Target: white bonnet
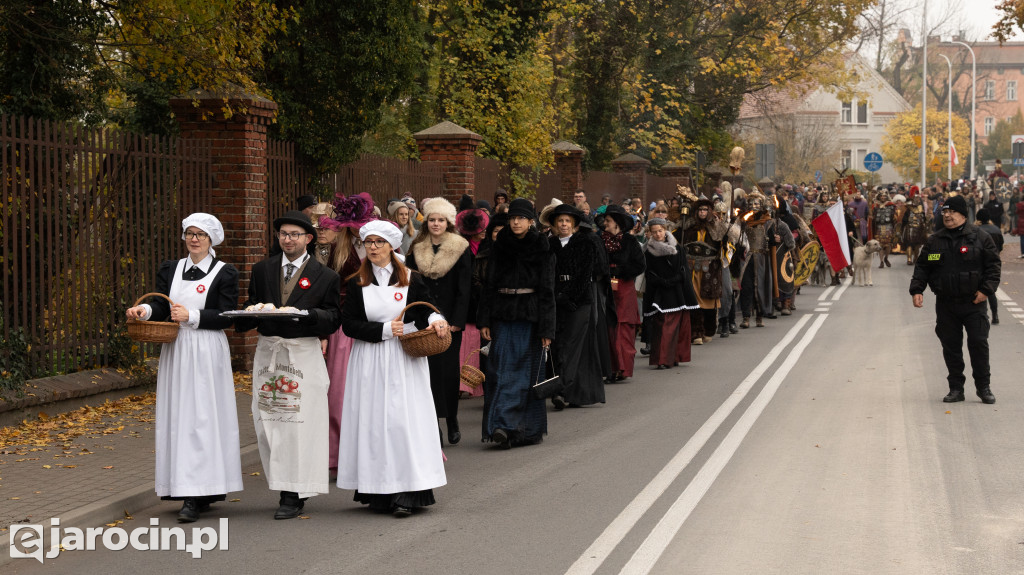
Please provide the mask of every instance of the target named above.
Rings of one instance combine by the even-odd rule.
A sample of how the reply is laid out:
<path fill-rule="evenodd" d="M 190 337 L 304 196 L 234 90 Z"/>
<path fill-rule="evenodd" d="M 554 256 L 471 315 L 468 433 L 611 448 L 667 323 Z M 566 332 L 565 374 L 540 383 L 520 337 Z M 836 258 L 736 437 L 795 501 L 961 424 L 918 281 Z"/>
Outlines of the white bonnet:
<path fill-rule="evenodd" d="M 359 230 L 360 239 L 365 242 L 368 236 L 375 235 L 385 239 L 391 245 L 392 249 L 397 249 L 401 246 L 403 235 L 397 226 L 392 222 L 384 220 L 373 220 L 363 225 Z"/>
<path fill-rule="evenodd" d="M 206 213 L 197 212 L 190 215 L 182 220 L 182 234 L 181 239 L 186 240 L 185 231 L 189 227 L 194 227 L 198 228 L 210 236 L 211 243 L 211 254 L 216 257 L 215 252 L 212 247 L 221 244 L 224 239 L 224 230 L 220 221 L 213 215 Z"/>

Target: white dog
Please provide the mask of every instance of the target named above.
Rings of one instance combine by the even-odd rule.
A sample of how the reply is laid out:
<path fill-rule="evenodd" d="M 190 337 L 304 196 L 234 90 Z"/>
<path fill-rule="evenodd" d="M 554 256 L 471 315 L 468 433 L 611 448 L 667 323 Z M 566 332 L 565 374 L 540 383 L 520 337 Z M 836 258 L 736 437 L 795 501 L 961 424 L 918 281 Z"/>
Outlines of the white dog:
<path fill-rule="evenodd" d="M 872 239 L 863 246 L 859 246 L 854 249 L 853 259 L 854 273 L 854 284 L 864 286 L 873 286 L 872 277 L 872 258 L 873 254 L 879 252 L 882 248 L 880 243 L 876 240 Z"/>

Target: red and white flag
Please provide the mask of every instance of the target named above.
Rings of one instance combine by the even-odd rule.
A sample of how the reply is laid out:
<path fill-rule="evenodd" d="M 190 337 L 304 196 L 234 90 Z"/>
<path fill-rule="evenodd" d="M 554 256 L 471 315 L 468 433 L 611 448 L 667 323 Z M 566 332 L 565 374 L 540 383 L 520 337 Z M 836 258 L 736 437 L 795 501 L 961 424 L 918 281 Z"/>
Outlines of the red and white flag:
<path fill-rule="evenodd" d="M 950 152 L 949 154 L 951 165 L 955 166 L 959 163 L 957 154 L 954 142 L 950 139 Z"/>
<path fill-rule="evenodd" d="M 823 214 L 814 219 L 812 223 L 820 243 L 828 258 L 834 272 L 838 272 L 852 264 L 852 259 L 849 248 L 846 225 L 843 209 L 843 204 L 837 202 Z"/>

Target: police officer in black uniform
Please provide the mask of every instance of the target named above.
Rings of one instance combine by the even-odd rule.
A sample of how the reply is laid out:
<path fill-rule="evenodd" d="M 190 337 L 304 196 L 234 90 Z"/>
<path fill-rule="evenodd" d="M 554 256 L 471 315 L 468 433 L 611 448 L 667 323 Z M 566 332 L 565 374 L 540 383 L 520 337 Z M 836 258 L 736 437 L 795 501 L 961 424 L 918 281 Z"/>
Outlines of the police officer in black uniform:
<path fill-rule="evenodd" d="M 963 197 L 958 195 L 947 198 L 942 206 L 942 221 L 944 228 L 930 235 L 917 260 L 909 290 L 915 307 L 923 307 L 924 290 L 927 285 L 936 295 L 936 333 L 941 343 L 948 374 L 949 394 L 942 400 L 947 403 L 964 401 L 965 367 L 962 350 L 962 334 L 965 329 L 977 395 L 986 404 L 994 404 L 996 400 L 990 389 L 990 374 L 988 336 L 990 326 L 986 310 L 986 299 L 994 297 L 1000 281 L 1001 263 L 993 240 L 986 232 L 967 222 L 968 207 Z"/>

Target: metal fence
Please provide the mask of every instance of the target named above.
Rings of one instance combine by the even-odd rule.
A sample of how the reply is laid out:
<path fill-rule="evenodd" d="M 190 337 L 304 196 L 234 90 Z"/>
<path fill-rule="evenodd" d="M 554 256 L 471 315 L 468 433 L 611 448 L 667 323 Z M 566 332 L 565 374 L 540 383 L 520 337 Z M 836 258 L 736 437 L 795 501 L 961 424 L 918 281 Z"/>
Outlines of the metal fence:
<path fill-rule="evenodd" d="M 6 342 L 20 329 L 29 345 L 28 358 L 36 376 L 112 364 L 119 345 L 132 346 L 125 338 L 115 336 L 124 322 L 124 310 L 145 292 L 154 291 L 155 275 L 161 261 L 181 255 L 180 220 L 206 201 L 200 195 L 210 187 L 210 149 L 208 143 L 138 135 L 0 114 L 0 234 L 3 283 L 0 293 L 0 335 Z"/>

